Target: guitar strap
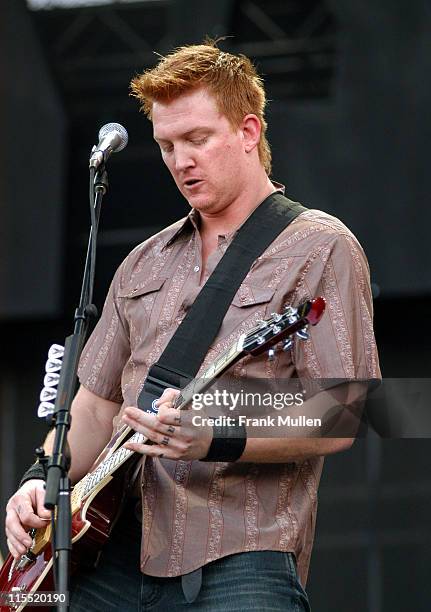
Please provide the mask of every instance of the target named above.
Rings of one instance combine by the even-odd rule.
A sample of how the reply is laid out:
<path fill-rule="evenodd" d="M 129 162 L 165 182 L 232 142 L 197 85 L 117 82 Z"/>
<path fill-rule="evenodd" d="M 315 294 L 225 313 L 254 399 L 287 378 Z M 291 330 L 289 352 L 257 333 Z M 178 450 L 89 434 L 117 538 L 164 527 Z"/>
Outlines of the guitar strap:
<path fill-rule="evenodd" d="M 213 272 L 205 284 L 157 362 L 151 366 L 138 399 L 138 407 L 146 411 L 156 412 L 153 401 L 160 397 L 166 387 L 181 389 L 195 377 L 209 348 L 216 336 L 226 313 L 238 289 L 253 263 L 285 228 L 301 213 L 308 210 L 298 203 L 290 200 L 279 192 L 275 192 L 266 198 L 244 222 Z"/>

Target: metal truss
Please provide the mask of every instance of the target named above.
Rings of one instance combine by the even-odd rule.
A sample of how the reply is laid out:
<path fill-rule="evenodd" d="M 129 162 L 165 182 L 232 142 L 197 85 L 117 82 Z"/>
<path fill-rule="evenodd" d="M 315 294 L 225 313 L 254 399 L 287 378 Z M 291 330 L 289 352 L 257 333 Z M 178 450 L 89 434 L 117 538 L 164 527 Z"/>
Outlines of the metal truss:
<path fill-rule="evenodd" d="M 223 46 L 228 50 L 244 53 L 254 60 L 264 75 L 271 94 L 281 98 L 326 96 L 330 90 L 331 78 L 334 70 L 336 29 L 335 20 L 325 0 L 219 0 L 216 4 L 210 0 L 148 0 L 144 2 L 114 4 L 89 8 L 43 11 L 32 13 L 49 62 L 64 94 L 66 105 L 70 110 L 86 107 L 89 112 L 99 96 L 115 99 L 117 94 L 124 96 L 124 88 L 133 74 L 153 65 L 158 60 L 154 52 L 165 53 L 176 44 L 201 41 L 205 33 L 214 36 L 229 35 Z"/>

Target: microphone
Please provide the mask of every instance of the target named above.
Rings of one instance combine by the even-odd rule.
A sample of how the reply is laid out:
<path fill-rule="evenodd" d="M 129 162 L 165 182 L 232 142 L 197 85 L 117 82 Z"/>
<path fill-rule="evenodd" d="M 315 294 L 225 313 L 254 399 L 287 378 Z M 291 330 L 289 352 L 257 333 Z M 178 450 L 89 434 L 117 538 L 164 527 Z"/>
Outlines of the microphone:
<path fill-rule="evenodd" d="M 97 169 L 101 165 L 105 163 L 112 153 L 120 151 L 125 148 L 128 142 L 128 134 L 125 128 L 121 124 L 115 123 L 108 123 L 101 128 L 99 132 L 99 141 L 98 145 L 93 147 L 88 167 Z"/>

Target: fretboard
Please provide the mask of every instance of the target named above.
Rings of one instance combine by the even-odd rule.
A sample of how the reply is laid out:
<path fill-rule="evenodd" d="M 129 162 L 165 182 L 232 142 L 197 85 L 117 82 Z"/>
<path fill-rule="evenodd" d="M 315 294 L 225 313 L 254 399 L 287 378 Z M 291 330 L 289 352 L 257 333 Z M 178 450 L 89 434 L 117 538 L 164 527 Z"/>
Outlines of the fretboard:
<path fill-rule="evenodd" d="M 134 452 L 121 446 L 113 453 L 103 461 L 99 465 L 96 469 L 85 476 L 74 488 L 73 494 L 82 500 L 91 494 L 105 477 L 112 474 L 134 454 Z M 146 439 L 143 434 L 137 432 L 127 441 L 130 442 L 143 443 Z"/>
<path fill-rule="evenodd" d="M 182 390 L 175 403 L 175 407 L 180 410 L 185 409 L 195 394 L 203 393 L 213 382 L 213 381 L 225 371 L 243 355 L 242 345 L 243 343 L 243 336 L 242 336 L 234 343 L 213 362 L 210 365 L 206 370 L 188 384 Z"/>

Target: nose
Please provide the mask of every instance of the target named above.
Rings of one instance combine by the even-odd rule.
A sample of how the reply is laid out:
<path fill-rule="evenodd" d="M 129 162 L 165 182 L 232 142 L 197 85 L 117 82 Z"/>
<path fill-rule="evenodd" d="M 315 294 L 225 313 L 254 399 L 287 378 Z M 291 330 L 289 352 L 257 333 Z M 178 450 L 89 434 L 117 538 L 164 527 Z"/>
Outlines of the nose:
<path fill-rule="evenodd" d="M 194 166 L 194 160 L 189 149 L 185 146 L 177 145 L 174 150 L 174 158 L 175 168 L 178 173 Z"/>

